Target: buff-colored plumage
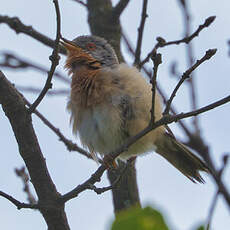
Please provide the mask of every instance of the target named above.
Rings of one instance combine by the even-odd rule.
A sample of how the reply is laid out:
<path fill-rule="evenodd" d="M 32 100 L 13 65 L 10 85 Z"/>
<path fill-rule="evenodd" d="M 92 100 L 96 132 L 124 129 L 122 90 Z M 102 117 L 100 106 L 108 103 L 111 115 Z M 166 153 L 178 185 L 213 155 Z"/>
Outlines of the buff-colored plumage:
<path fill-rule="evenodd" d="M 150 120 L 150 112 L 152 104 L 152 96 L 151 85 L 144 79 L 139 71 L 134 67 L 130 67 L 125 64 L 119 64 L 116 56 L 112 48 L 104 39 L 93 36 L 81 36 L 71 42 L 65 40 L 64 45 L 68 51 L 66 66 L 72 76 L 71 93 L 68 107 L 71 112 L 74 133 L 78 134 L 83 145 L 89 149 L 92 154 L 100 153 L 103 156 L 116 149 L 125 142 L 127 138 L 134 136 L 148 125 Z M 124 160 L 128 159 L 133 156 L 148 152 L 155 151 L 164 157 L 186 176 L 193 181 L 204 182 L 198 170 L 209 171 L 204 163 L 183 145 L 175 140 L 175 138 L 168 134 L 163 125 L 144 136 L 131 146 L 123 153 L 118 157 Z M 162 112 L 160 98 L 156 94 L 155 105 L 155 120 L 161 119 Z"/>

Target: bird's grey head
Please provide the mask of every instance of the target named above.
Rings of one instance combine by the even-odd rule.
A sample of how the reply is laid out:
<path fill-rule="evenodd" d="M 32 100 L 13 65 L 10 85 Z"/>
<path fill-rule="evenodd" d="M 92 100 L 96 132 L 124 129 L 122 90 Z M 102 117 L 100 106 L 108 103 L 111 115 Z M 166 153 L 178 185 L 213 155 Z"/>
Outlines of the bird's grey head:
<path fill-rule="evenodd" d="M 111 67 L 119 63 L 118 59 L 114 50 L 110 44 L 104 39 L 100 37 L 96 36 L 80 36 L 72 40 L 72 43 L 81 48 L 85 53 L 89 54 L 95 59 L 103 66 L 109 66 Z"/>

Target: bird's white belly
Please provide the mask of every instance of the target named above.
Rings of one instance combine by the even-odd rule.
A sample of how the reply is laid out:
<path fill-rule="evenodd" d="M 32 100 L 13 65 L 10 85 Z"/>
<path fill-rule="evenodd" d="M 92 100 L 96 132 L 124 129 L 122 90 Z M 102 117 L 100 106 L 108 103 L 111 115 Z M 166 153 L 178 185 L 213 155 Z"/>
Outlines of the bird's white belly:
<path fill-rule="evenodd" d="M 122 142 L 121 121 L 120 117 L 118 113 L 115 109 L 104 106 L 96 106 L 90 110 L 86 110 L 83 112 L 81 121 L 77 128 L 81 141 L 83 145 L 88 147 L 90 151 L 97 152 L 103 155 L 115 150 Z"/>
<path fill-rule="evenodd" d="M 82 143 L 84 147 L 88 147 L 91 152 L 98 153 L 102 155 L 105 155 L 111 152 L 116 150 L 125 142 L 127 138 L 122 130 L 122 122 L 119 113 L 115 110 L 110 107 L 110 109 L 107 107 L 98 106 L 93 108 L 93 110 L 84 110 L 83 117 L 77 129 Z M 132 156 L 138 155 L 142 153 L 150 152 L 157 149 L 153 142 L 146 139 L 148 135 L 147 136 L 139 140 L 135 143 L 127 150 L 118 157 L 123 160 L 129 159 Z"/>

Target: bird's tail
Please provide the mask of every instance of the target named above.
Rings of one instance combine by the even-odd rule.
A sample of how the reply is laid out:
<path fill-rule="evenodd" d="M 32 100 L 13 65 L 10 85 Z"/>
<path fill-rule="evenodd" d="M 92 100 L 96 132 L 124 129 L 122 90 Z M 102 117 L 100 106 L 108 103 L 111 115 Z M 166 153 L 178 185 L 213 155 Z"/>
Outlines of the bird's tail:
<path fill-rule="evenodd" d="M 156 153 L 157 152 L 158 153 L 166 159 L 175 167 L 193 182 L 197 182 L 204 183 L 204 181 L 199 172 L 200 171 L 210 172 L 209 171 L 209 170 L 205 163 L 195 155 L 186 147 L 169 134 L 165 133 L 163 139 L 162 137 L 158 139 L 156 143 L 157 147 Z"/>

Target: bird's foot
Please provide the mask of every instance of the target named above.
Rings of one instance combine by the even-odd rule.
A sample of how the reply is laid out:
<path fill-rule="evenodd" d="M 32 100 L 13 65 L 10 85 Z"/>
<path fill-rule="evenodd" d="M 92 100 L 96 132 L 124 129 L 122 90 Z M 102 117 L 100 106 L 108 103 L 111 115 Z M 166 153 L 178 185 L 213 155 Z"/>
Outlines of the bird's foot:
<path fill-rule="evenodd" d="M 108 154 L 109 155 L 105 155 L 103 159 L 103 162 L 104 164 L 108 169 L 113 168 L 117 168 L 118 166 L 116 162 L 116 160 L 115 160 Z"/>

